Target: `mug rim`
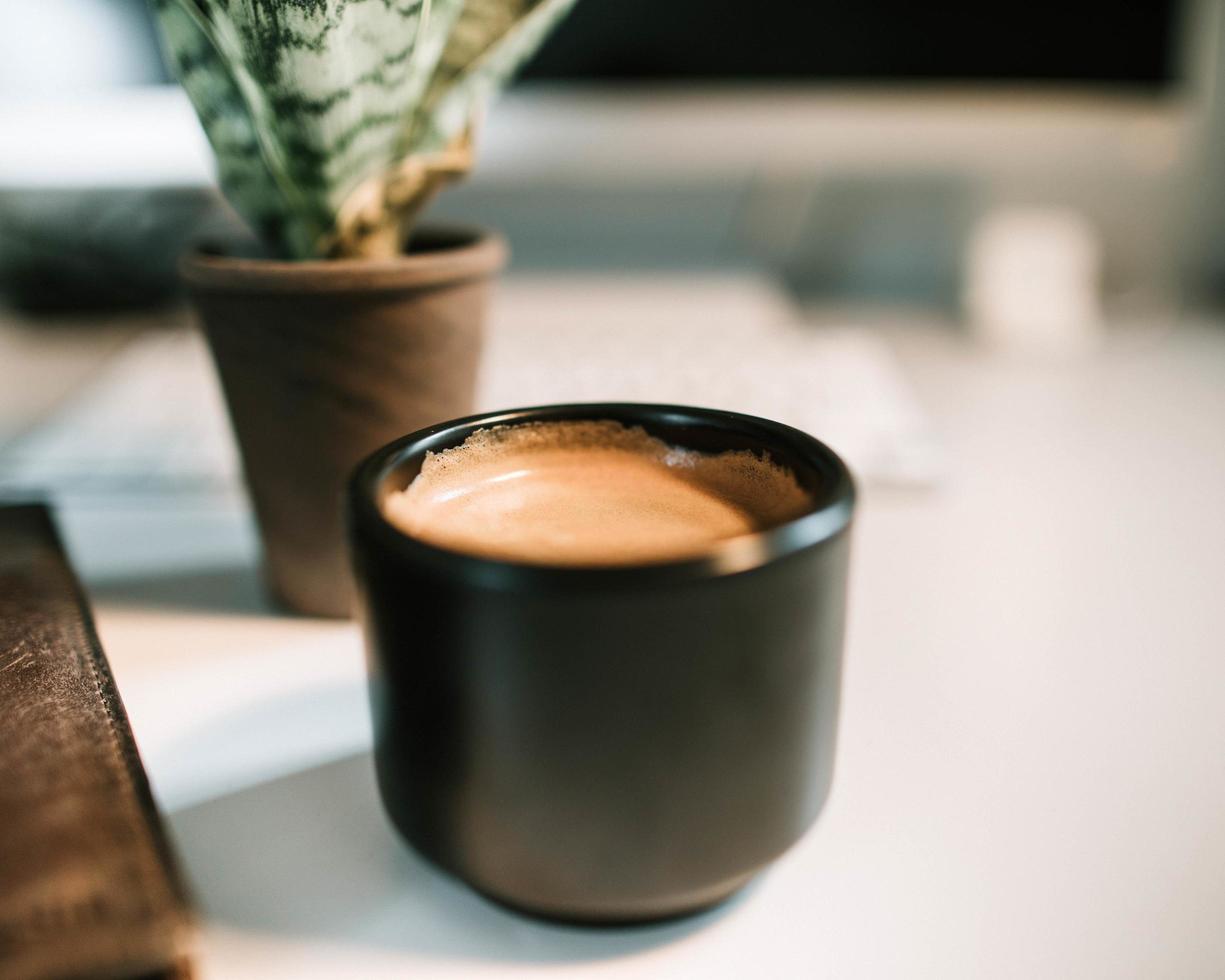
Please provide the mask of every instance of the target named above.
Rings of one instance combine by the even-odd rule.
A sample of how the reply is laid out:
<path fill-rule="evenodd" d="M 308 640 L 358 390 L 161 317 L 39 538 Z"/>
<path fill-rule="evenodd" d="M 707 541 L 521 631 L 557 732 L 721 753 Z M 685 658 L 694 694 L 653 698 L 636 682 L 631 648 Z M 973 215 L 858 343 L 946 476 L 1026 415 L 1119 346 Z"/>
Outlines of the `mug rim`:
<path fill-rule="evenodd" d="M 771 420 L 726 410 L 669 404 L 625 402 L 583 402 L 541 405 L 483 412 L 421 428 L 377 449 L 358 464 L 349 481 L 347 507 L 348 531 L 354 547 L 367 534 L 404 560 L 491 587 L 556 586 L 578 590 L 657 585 L 722 577 L 746 572 L 819 545 L 839 535 L 851 525 L 857 490 L 848 467 L 830 447 L 802 430 Z M 446 548 L 415 538 L 396 527 L 385 515 L 379 499 L 386 479 L 399 467 L 412 458 L 458 445 L 478 429 L 535 422 L 606 419 L 643 427 L 652 434 L 670 441 L 651 429 L 653 422 L 661 427 L 694 423 L 761 438 L 760 452 L 784 446 L 830 480 L 815 509 L 774 527 L 718 541 L 700 553 L 677 559 L 609 565 L 579 565 L 540 563 L 494 558 Z"/>

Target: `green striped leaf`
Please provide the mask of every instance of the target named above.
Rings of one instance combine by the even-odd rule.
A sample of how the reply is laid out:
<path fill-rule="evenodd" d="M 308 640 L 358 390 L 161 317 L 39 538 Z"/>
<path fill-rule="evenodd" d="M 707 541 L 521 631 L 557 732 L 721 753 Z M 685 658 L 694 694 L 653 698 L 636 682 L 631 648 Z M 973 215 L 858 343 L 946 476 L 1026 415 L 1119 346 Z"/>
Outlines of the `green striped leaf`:
<path fill-rule="evenodd" d="M 458 169 L 453 153 L 444 165 L 434 166 L 449 149 L 461 144 L 478 113 L 536 47 L 574 0 L 152 0 L 169 61 L 196 109 L 217 158 L 219 183 L 230 202 L 261 236 L 272 253 L 290 258 L 394 253 L 406 237 L 410 221 L 435 189 Z"/>

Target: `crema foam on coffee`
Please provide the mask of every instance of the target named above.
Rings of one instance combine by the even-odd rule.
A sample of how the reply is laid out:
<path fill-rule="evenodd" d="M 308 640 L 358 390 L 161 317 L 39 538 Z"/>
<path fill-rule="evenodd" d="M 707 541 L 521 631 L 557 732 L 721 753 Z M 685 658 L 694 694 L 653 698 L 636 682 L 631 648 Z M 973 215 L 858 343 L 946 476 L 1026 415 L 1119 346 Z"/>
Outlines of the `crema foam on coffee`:
<path fill-rule="evenodd" d="M 667 561 L 700 555 L 716 542 L 784 523 L 813 509 L 813 500 L 787 468 L 747 450 L 710 454 L 670 445 L 639 429 L 604 420 L 525 423 L 479 430 L 458 447 L 427 455 L 420 473 L 403 491 L 390 494 L 384 505 L 387 518 L 406 534 L 445 548 L 492 558 L 541 564 L 611 565 Z"/>

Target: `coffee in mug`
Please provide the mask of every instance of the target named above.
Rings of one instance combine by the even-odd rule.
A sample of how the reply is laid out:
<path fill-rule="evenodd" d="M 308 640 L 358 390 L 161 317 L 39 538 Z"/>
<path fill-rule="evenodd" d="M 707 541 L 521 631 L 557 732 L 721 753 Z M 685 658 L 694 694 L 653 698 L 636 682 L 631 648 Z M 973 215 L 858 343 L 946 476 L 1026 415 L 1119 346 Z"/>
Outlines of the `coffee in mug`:
<path fill-rule="evenodd" d="M 559 565 L 612 565 L 666 561 L 700 554 L 714 543 L 783 524 L 813 509 L 813 499 L 788 468 L 748 449 L 709 453 L 669 444 L 637 426 L 628 427 L 614 420 L 564 420 L 480 428 L 460 445 L 426 455 L 421 471 L 407 488 L 388 497 L 384 504 L 389 521 L 409 535 L 439 546 L 495 559 Z"/>

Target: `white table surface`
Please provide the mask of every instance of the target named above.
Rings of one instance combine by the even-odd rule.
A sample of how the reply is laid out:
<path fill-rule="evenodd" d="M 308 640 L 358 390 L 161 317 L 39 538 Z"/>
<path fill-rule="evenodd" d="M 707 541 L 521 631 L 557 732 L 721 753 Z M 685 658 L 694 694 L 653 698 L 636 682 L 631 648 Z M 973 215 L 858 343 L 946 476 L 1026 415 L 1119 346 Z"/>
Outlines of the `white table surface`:
<path fill-rule="evenodd" d="M 199 953 L 204 978 L 402 977 L 831 978 L 1222 978 L 1225 968 L 1225 331 L 1187 324 L 1170 334 L 1125 335 L 1100 354 L 1071 363 L 1018 362 L 986 355 L 946 330 L 914 324 L 886 330 L 946 443 L 949 471 L 936 490 L 866 490 L 857 521 L 842 721 L 834 793 L 816 827 L 779 863 L 727 906 L 688 921 L 632 930 L 595 931 L 538 924 L 494 907 L 433 870 L 399 844 L 381 815 L 371 773 L 360 639 L 354 625 L 279 617 L 258 599 L 251 527 L 228 513 L 147 510 L 64 517 L 72 548 L 95 601 L 97 621 L 148 768 L 205 915 Z"/>

